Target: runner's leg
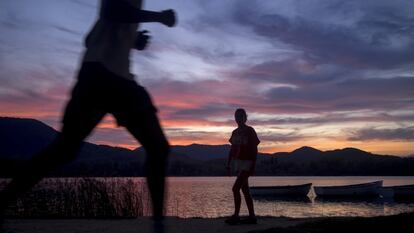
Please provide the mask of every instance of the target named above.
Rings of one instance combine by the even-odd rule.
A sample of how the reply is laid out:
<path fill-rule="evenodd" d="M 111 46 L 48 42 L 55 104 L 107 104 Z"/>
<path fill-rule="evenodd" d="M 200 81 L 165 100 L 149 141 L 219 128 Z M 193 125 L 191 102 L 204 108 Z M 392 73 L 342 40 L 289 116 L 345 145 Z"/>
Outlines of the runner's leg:
<path fill-rule="evenodd" d="M 83 122 L 81 125 L 71 126 L 64 125 L 62 131 L 50 145 L 32 158 L 28 165 L 20 173 L 15 176 L 2 193 L 1 208 L 6 208 L 8 204 L 14 202 L 19 197 L 29 190 L 51 171 L 75 159 L 85 137 L 89 134 L 99 121 Z"/>
<path fill-rule="evenodd" d="M 94 106 L 96 99 L 95 87 L 88 82 L 88 78 L 100 75 L 94 67 L 83 64 L 79 73 L 78 82 L 72 92 L 72 97 L 66 107 L 63 119 L 63 128 L 56 138 L 49 146 L 33 157 L 26 167 L 20 171 L 0 194 L 0 212 L 2 212 L 9 204 L 13 202 L 19 197 L 30 189 L 51 171 L 75 159 L 83 141 L 90 133 L 103 117 L 105 113 Z"/>
<path fill-rule="evenodd" d="M 144 148 L 147 154 L 145 167 L 148 186 L 152 200 L 153 208 L 153 217 L 156 219 L 162 219 L 163 214 L 165 175 L 167 162 L 167 158 L 169 151 L 169 144 L 162 130 L 155 112 L 142 113 L 142 116 L 135 118 L 130 118 L 125 120 L 125 126 L 128 130 L 141 144 Z"/>

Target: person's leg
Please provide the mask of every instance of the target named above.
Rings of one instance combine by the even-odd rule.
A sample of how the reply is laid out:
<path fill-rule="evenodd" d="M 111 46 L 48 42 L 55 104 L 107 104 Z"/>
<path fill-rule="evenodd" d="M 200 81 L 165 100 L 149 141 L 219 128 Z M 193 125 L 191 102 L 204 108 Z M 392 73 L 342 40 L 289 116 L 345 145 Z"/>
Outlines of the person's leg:
<path fill-rule="evenodd" d="M 99 122 L 90 122 L 82 126 L 78 125 L 70 127 L 65 125 L 62 130 L 62 131 L 50 145 L 32 158 L 28 164 L 20 173 L 16 175 L 1 194 L 1 200 L 0 209 L 3 209 L 15 201 L 26 192 L 28 191 L 45 176 L 53 170 L 75 159 L 84 139 L 95 126 Z"/>
<path fill-rule="evenodd" d="M 113 83 L 112 88 L 114 91 L 114 101 L 111 105 L 111 111 L 117 120 L 118 124 L 126 127 L 129 132 L 141 143 L 147 154 L 146 158 L 145 171 L 147 179 L 147 183 L 152 200 L 153 210 L 153 216 L 155 220 L 162 219 L 163 215 L 165 177 L 167 162 L 167 157 L 169 153 L 169 144 L 163 132 L 156 114 L 157 110 L 153 104 L 150 96 L 148 92 L 134 81 L 122 79 L 112 76 L 111 79 Z"/>
<path fill-rule="evenodd" d="M 162 130 L 155 112 L 149 112 L 147 113 L 141 113 L 141 117 L 133 118 L 128 117 L 123 123 L 128 130 L 141 144 L 144 148 L 147 154 L 145 167 L 148 186 L 152 200 L 153 208 L 153 217 L 156 219 L 162 219 L 163 213 L 165 176 L 167 161 L 167 157 L 170 149 L 169 144 Z"/>
<path fill-rule="evenodd" d="M 66 107 L 63 119 L 63 128 L 54 141 L 46 148 L 32 158 L 24 169 L 18 173 L 0 194 L 0 212 L 3 212 L 6 207 L 30 189 L 51 171 L 75 159 L 77 153 L 81 146 L 83 141 L 90 133 L 106 113 L 93 107 L 93 102 L 90 97 L 95 94 L 90 89 L 90 85 L 84 79 L 96 75 L 95 70 L 83 65 L 79 75 L 79 80 L 72 92 L 72 97 Z"/>
<path fill-rule="evenodd" d="M 240 190 L 243 186 L 246 181 L 246 176 L 242 171 L 237 177 L 232 189 L 233 193 L 235 210 L 234 211 L 234 216 L 239 216 L 241 204 L 241 199 Z"/>
<path fill-rule="evenodd" d="M 233 186 L 232 189 L 234 201 L 234 214 L 229 218 L 225 220 L 226 223 L 231 225 L 235 225 L 239 223 L 240 221 L 240 216 L 239 218 L 241 203 L 241 199 L 240 190 L 242 187 L 245 179 L 242 173 L 239 173 Z"/>
<path fill-rule="evenodd" d="M 244 181 L 241 188 L 244 195 L 245 199 L 249 214 L 250 217 L 255 217 L 254 207 L 252 198 L 250 192 L 248 181 L 249 176 L 247 172 L 242 172 L 245 173 L 245 183 Z"/>

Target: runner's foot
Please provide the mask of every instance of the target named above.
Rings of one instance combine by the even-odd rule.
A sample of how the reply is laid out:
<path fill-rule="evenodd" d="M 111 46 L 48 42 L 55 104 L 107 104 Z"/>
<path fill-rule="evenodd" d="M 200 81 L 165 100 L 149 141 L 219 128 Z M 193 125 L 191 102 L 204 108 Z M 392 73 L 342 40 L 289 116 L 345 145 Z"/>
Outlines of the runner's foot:
<path fill-rule="evenodd" d="M 243 224 L 257 224 L 257 218 L 254 216 L 250 216 L 246 218 L 241 220 L 240 222 Z"/>
<path fill-rule="evenodd" d="M 235 225 L 239 223 L 240 221 L 240 217 L 235 215 L 232 215 L 231 217 L 225 220 L 225 224 L 226 223 L 230 225 Z"/>

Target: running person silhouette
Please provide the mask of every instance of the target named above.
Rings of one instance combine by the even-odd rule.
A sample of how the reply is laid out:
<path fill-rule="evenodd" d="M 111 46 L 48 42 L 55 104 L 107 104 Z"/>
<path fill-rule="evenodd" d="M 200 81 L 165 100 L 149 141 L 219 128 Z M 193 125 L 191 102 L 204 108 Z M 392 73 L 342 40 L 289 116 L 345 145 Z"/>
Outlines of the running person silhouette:
<path fill-rule="evenodd" d="M 253 201 L 249 189 L 248 178 L 254 173 L 258 149 L 256 148 L 260 142 L 253 127 L 246 125 L 247 117 L 246 110 L 240 108 L 235 111 L 235 120 L 238 126 L 232 133 L 230 140 L 231 146 L 226 167 L 230 175 L 231 169 L 236 172 L 237 178 L 232 188 L 235 208 L 234 213 L 231 217 L 224 221 L 232 226 L 239 223 L 256 224 L 257 220 L 254 211 Z M 241 203 L 240 189 L 243 192 L 250 217 L 241 221 L 239 215 Z"/>
<path fill-rule="evenodd" d="M 84 140 L 107 113 L 111 113 L 116 118 L 118 125 L 123 126 L 140 142 L 147 152 L 146 165 L 145 163 L 148 187 L 152 198 L 154 219 L 162 219 L 163 213 L 164 189 L 166 162 L 169 151 L 169 144 L 161 128 L 156 114 L 156 110 L 146 90 L 135 82 L 129 68 L 130 49 L 144 49 L 149 39 L 145 31 L 137 31 L 139 23 L 150 22 L 158 22 L 170 27 L 174 26 L 176 22 L 174 10 L 156 12 L 141 10 L 142 0 L 102 0 L 99 18 L 85 40 L 86 49 L 78 75 L 76 84 L 72 91 L 72 96 L 66 107 L 62 121 L 63 125 L 61 132 L 51 145 L 33 157 L 26 169 L 13 178 L 11 182 L 1 194 L 0 201 L 0 211 L 4 210 L 7 206 L 36 184 L 51 171 L 75 159 Z"/>

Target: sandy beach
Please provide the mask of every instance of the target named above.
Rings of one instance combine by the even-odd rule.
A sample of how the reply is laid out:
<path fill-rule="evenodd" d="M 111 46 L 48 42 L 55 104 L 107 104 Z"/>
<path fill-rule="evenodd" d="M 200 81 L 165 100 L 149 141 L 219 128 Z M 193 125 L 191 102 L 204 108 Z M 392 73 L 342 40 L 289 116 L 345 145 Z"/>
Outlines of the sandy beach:
<path fill-rule="evenodd" d="M 364 231 L 374 231 L 383 232 L 388 229 L 394 232 L 406 232 L 407 227 L 411 226 L 414 213 L 382 217 L 372 217 L 368 218 L 356 217 L 295 218 L 277 217 L 260 217 L 257 225 L 242 225 L 230 226 L 224 223 L 224 218 L 205 219 L 199 218 L 195 218 L 185 219 L 173 217 L 169 217 L 163 222 L 167 233 L 242 233 L 247 232 L 254 233 L 271 233 L 282 232 L 286 233 L 339 232 L 349 232 L 356 229 Z M 6 219 L 3 225 L 2 232 L 7 233 L 81 233 L 138 233 L 136 232 L 148 233 L 153 232 L 153 225 L 150 218 L 141 217 L 136 219 Z"/>

